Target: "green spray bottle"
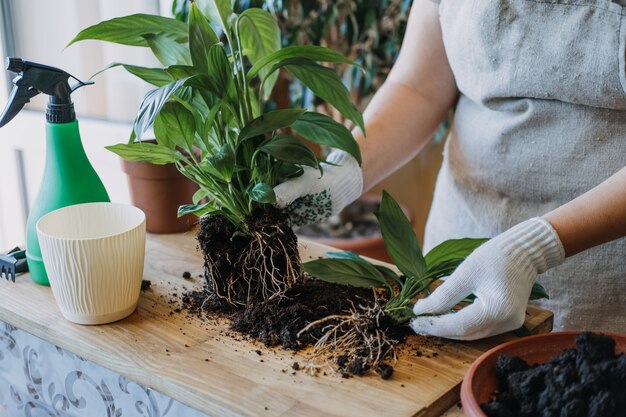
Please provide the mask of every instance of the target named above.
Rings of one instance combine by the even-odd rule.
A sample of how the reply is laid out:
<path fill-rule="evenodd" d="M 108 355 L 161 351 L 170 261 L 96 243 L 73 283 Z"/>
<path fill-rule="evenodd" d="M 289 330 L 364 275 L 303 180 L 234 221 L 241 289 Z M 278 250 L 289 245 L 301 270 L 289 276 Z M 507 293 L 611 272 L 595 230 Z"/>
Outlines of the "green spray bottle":
<path fill-rule="evenodd" d="M 27 223 L 26 257 L 32 280 L 41 285 L 49 285 L 39 245 L 36 229 L 36 223 L 42 216 L 56 209 L 76 204 L 91 202 L 106 202 L 110 201 L 107 191 L 87 158 L 81 140 L 71 97 L 71 93 L 82 86 L 93 84 L 93 82 L 82 82 L 68 73 L 60 69 L 15 58 L 6 58 L 6 70 L 19 74 L 13 80 L 14 87 L 8 104 L 0 118 L 0 128 L 13 119 L 30 99 L 40 93 L 48 95 L 49 99 L 46 114 L 46 159 L 43 177 L 39 192 L 30 210 Z M 70 77 L 79 82 L 73 86 L 68 85 Z"/>

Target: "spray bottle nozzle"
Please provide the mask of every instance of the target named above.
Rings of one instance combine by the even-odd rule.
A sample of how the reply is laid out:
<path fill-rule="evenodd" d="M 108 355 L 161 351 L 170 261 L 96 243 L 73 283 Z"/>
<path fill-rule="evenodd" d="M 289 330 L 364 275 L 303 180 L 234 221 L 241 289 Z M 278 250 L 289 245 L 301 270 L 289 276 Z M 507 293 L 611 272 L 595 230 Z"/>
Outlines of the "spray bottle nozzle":
<path fill-rule="evenodd" d="M 5 64 L 6 70 L 17 73 L 23 71 L 25 66 L 23 60 L 19 58 L 13 58 L 7 57 L 5 61 L 6 65 Z"/>
<path fill-rule="evenodd" d="M 61 69 L 23 60 L 19 58 L 13 58 L 7 57 L 5 62 L 7 70 L 18 74 L 13 80 L 14 87 L 8 104 L 0 118 L 0 128 L 6 124 L 16 116 L 23 107 L 33 97 L 40 93 L 44 93 L 50 97 L 45 119 L 52 123 L 66 123 L 75 120 L 75 115 L 70 93 L 83 86 L 93 84 L 93 81 L 83 82 Z M 79 82 L 70 88 L 69 78 L 75 79 Z"/>

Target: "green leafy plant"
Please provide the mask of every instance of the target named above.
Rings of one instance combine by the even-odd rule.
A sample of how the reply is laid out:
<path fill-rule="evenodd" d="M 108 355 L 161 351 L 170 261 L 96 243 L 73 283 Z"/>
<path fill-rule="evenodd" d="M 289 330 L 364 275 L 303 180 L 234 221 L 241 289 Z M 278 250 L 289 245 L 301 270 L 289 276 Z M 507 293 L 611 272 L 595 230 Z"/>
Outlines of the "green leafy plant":
<path fill-rule="evenodd" d="M 277 247 L 273 240 L 290 233 L 283 224 L 277 235 L 252 227 L 251 215 L 258 210 L 271 211 L 275 198 L 273 188 L 282 181 L 301 175 L 305 166 L 320 169 L 320 161 L 300 139 L 345 150 L 360 161 L 359 149 L 349 130 L 325 115 L 298 108 L 264 112 L 264 105 L 274 86 L 280 69 L 284 69 L 363 130 L 363 117 L 352 103 L 348 91 L 335 71 L 321 64 L 353 63 L 341 54 L 319 46 L 297 46 L 282 48 L 279 26 L 268 11 L 252 8 L 235 15 L 230 0 L 197 0 L 189 6 L 187 23 L 171 18 L 141 14 L 112 19 L 84 29 L 70 43 L 91 39 L 149 48 L 163 66 L 159 68 L 148 68 L 115 62 L 106 68 L 120 67 L 156 87 L 143 97 L 129 143 L 109 146 L 109 150 L 130 161 L 144 161 L 156 164 L 174 163 L 179 171 L 199 185 L 200 189 L 189 204 L 180 208 L 179 215 L 193 213 L 204 218 L 223 218 L 231 225 L 226 240 L 238 237 L 249 243 L 235 242 L 230 267 L 225 267 L 210 254 L 205 253 L 208 279 L 215 294 L 231 303 L 244 304 L 249 296 L 261 295 L 264 299 L 279 294 L 294 283 L 301 269 L 292 262 L 297 259 L 297 248 Z M 240 288 L 232 288 L 233 277 L 228 268 L 240 269 L 237 274 L 249 276 L 251 270 L 261 275 L 260 285 L 253 279 Z M 154 127 L 157 144 L 141 143 L 142 136 L 150 126 Z M 292 275 L 275 282 L 280 273 Z M 214 286 L 217 280 L 226 281 L 225 286 Z M 248 252 L 253 252 L 258 260 L 252 261 Z M 282 252 L 282 260 L 275 258 Z"/>
<path fill-rule="evenodd" d="M 406 323 L 412 315 L 412 306 L 419 295 L 428 291 L 433 282 L 452 273 L 462 261 L 488 239 L 460 239 L 448 240 L 440 244 L 423 256 L 416 236 L 409 221 L 398 204 L 388 193 L 384 192 L 380 207 L 377 214 L 387 252 L 402 275 L 387 267 L 370 262 L 351 252 L 334 252 L 328 253 L 329 258 L 311 261 L 304 264 L 304 270 L 320 280 L 366 288 L 386 288 L 390 294 L 383 308 L 384 312 L 398 324 Z"/>
<path fill-rule="evenodd" d="M 326 254 L 329 258 L 319 259 L 304 263 L 304 270 L 318 279 L 333 283 L 365 288 L 382 289 L 384 294 L 374 304 L 366 303 L 355 307 L 344 315 L 330 316 L 307 325 L 301 332 L 323 333 L 315 345 L 316 357 L 331 358 L 337 352 L 343 352 L 336 362 L 341 368 L 353 373 L 361 373 L 377 367 L 386 358 L 395 357 L 394 345 L 398 342 L 392 335 L 398 333 L 398 328 L 409 321 L 412 316 L 412 308 L 419 296 L 428 295 L 434 282 L 453 273 L 460 264 L 478 247 L 489 239 L 448 239 L 423 255 L 416 236 L 409 221 L 395 200 L 384 191 L 380 207 L 377 214 L 387 252 L 395 264 L 400 274 L 386 266 L 369 261 L 351 252 L 330 252 Z M 548 297 L 544 288 L 536 282 L 530 299 Z M 473 302 L 473 296 L 469 294 L 466 302 Z"/>

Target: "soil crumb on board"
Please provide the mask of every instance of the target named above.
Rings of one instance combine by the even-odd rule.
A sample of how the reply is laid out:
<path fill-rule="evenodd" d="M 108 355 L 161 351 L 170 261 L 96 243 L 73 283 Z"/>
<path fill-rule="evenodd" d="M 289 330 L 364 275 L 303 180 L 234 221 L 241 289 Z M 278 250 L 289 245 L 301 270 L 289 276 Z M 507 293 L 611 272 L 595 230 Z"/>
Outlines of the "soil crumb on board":
<path fill-rule="evenodd" d="M 183 308 L 191 313 L 204 317 L 217 313 L 225 315 L 231 319 L 231 329 L 261 342 L 268 347 L 279 346 L 286 349 L 297 351 L 315 344 L 323 335 L 325 331 L 324 327 L 315 327 L 305 332 L 301 331 L 309 324 L 333 315 L 342 315 L 358 306 L 372 305 L 378 301 L 370 289 L 362 289 L 319 281 L 305 275 L 302 281 L 290 289 L 280 298 L 270 300 L 249 302 L 245 308 L 235 309 L 228 306 L 212 303 L 209 295 L 205 290 L 183 293 Z M 334 364 L 342 376 L 363 375 L 372 370 L 376 371 L 383 379 L 389 379 L 393 373 L 393 366 L 383 362 L 373 370 L 368 366 L 366 358 L 350 357 L 343 352 L 334 352 L 325 359 Z M 392 332 L 393 340 L 400 344 L 411 331 L 405 326 L 385 326 L 386 330 Z M 291 367 L 295 370 L 303 369 L 304 365 L 295 364 Z"/>
<path fill-rule="evenodd" d="M 531 366 L 519 357 L 500 355 L 494 368 L 501 388 L 492 401 L 481 405 L 482 410 L 490 417 L 614 417 L 626 415 L 626 355 L 615 355 L 615 341 L 609 336 L 584 332 L 576 340 L 576 349 L 566 349 L 562 354 L 552 358 L 544 364 Z"/>

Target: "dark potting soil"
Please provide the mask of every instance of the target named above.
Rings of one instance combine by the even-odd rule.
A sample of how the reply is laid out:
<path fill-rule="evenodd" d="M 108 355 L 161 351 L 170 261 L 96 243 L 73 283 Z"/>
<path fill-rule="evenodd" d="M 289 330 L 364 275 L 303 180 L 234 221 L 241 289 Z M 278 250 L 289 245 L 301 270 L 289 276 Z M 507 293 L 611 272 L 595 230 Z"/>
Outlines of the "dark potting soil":
<path fill-rule="evenodd" d="M 239 233 L 234 225 L 221 216 L 202 217 L 200 221 L 200 228 L 197 236 L 199 248 L 204 256 L 206 287 L 214 304 L 244 305 L 253 300 L 260 300 L 268 298 L 273 294 L 282 292 L 293 285 L 301 276 L 299 255 L 296 235 L 288 224 L 286 215 L 280 210 L 272 206 L 265 205 L 256 207 L 245 221 L 249 234 Z"/>
<path fill-rule="evenodd" d="M 305 277 L 300 272 L 300 263 L 296 236 L 288 226 L 285 214 L 274 207 L 258 207 L 246 221 L 249 233 L 245 236 L 236 232 L 236 228 L 222 217 L 201 218 L 198 244 L 205 261 L 205 289 L 183 293 L 183 307 L 190 312 L 200 315 L 220 313 L 228 316 L 231 320 L 233 330 L 258 340 L 268 346 L 280 346 L 287 349 L 298 350 L 315 343 L 326 333 L 326 325 L 314 326 L 297 336 L 309 324 L 334 315 L 344 315 L 363 310 L 358 306 L 373 306 L 376 302 L 373 291 L 328 283 Z M 377 360 L 376 366 L 369 365 L 372 355 L 365 349 L 350 353 L 350 359 L 341 364 L 341 351 L 333 351 L 328 360 L 336 363 L 342 375 L 360 375 L 375 369 L 382 377 L 389 378 L 393 372 L 392 367 Z M 361 330 L 371 335 L 397 331 L 398 326 L 392 326 L 384 317 L 369 321 L 365 316 L 366 321 L 360 320 Z M 381 348 L 384 357 L 396 340 L 403 340 L 405 336 L 388 340 Z M 268 294 L 278 289 L 277 296 L 267 298 Z"/>
<path fill-rule="evenodd" d="M 554 357 L 544 364 L 531 366 L 520 358 L 502 355 L 498 358 L 495 369 L 499 381 L 500 387 L 494 401 L 480 405 L 484 412 L 491 417 L 626 417 L 626 355 L 615 355 L 615 340 L 605 335 L 585 332 L 576 339 L 576 348 L 566 350 L 560 355 Z"/>
<path fill-rule="evenodd" d="M 303 237 L 334 239 L 345 239 L 367 237 L 378 235 L 381 233 L 379 223 L 374 214 L 379 208 L 379 202 L 369 202 L 357 200 L 346 207 L 337 215 L 330 218 L 323 222 L 315 223 L 300 227 L 296 229 L 296 234 Z"/>
<path fill-rule="evenodd" d="M 329 316 L 347 314 L 359 306 L 372 306 L 376 301 L 373 291 L 319 281 L 305 275 L 302 281 L 286 292 L 282 298 L 264 301 L 251 302 L 244 308 L 231 308 L 222 304 L 211 304 L 207 291 L 193 291 L 183 294 L 183 308 L 196 315 L 217 314 L 226 315 L 231 321 L 231 329 L 261 342 L 269 347 L 279 346 L 286 349 L 298 351 L 316 343 L 324 333 L 326 325 L 314 327 L 298 336 L 299 332 L 309 324 Z M 353 375 L 364 375 L 373 369 L 368 364 L 369 351 L 365 348 L 354 355 L 347 355 L 339 351 L 335 352 L 325 359 L 335 364 L 340 375 L 347 378 Z M 364 330 L 373 334 L 377 329 L 384 331 L 387 336 L 396 343 L 402 343 L 410 332 L 408 326 L 395 326 L 389 318 L 381 317 L 378 327 L 372 320 L 371 328 Z M 390 379 L 393 373 L 393 366 L 381 362 L 374 370 L 384 379 Z M 293 370 L 303 369 L 301 365 L 294 363 Z"/>
<path fill-rule="evenodd" d="M 298 339 L 297 335 L 307 324 L 331 315 L 346 313 L 354 304 L 374 302 L 372 290 L 360 289 L 325 282 L 306 277 L 302 282 L 287 291 L 283 298 L 274 300 L 250 304 L 244 309 L 231 312 L 232 328 L 239 332 L 253 337 L 268 346 L 281 346 L 288 349 L 299 350 L 315 342 L 321 334 L 314 332 L 307 332 Z"/>

